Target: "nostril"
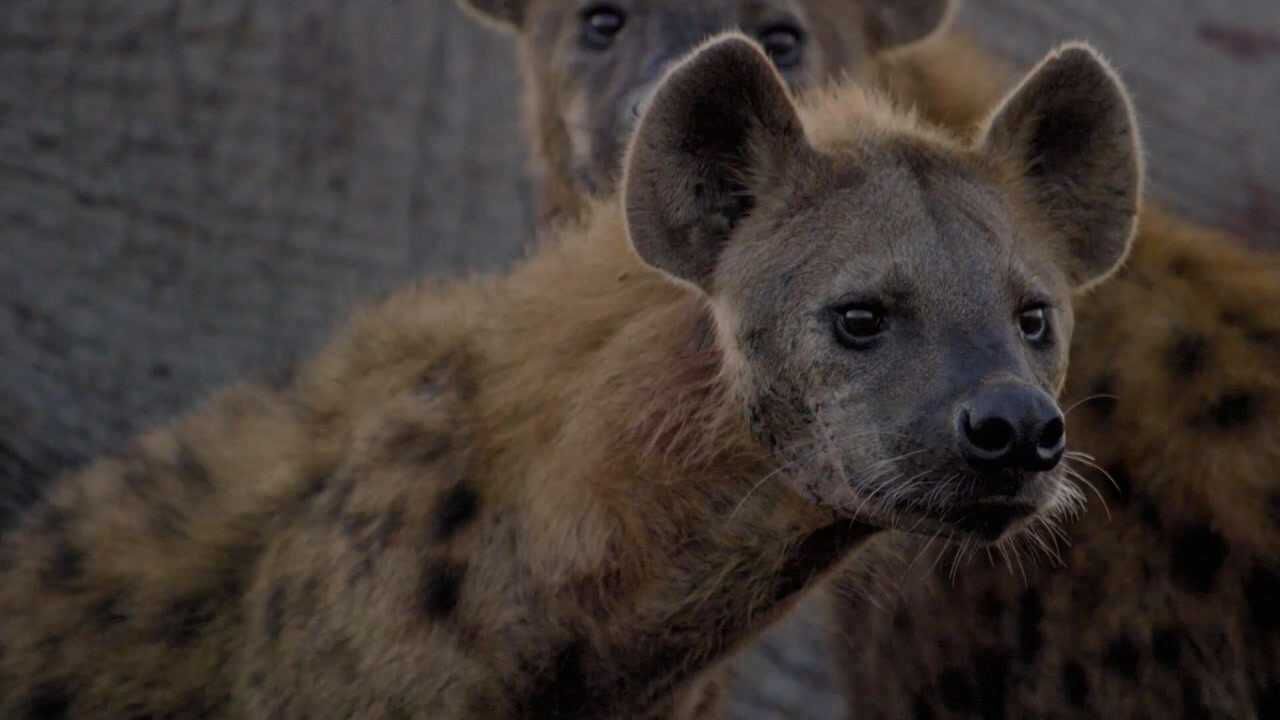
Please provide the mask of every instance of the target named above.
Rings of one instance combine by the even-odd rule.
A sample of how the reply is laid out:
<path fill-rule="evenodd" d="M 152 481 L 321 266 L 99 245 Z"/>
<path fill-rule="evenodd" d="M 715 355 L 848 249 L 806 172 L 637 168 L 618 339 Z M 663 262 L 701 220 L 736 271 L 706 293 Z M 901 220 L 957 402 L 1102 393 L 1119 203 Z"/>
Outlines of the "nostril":
<path fill-rule="evenodd" d="M 1058 416 L 1045 424 L 1041 430 L 1036 442 L 1035 453 L 1035 458 L 1030 464 L 1029 469 L 1040 471 L 1048 471 L 1057 466 L 1065 452 L 1065 428 L 1064 421 Z"/>
<path fill-rule="evenodd" d="M 970 445 L 987 455 L 996 457 L 1009 453 L 1015 441 L 1015 428 L 1011 423 L 1000 417 L 981 418 L 975 423 L 972 417 L 966 413 L 964 420 L 964 427 L 966 436 Z"/>
<path fill-rule="evenodd" d="M 1054 452 L 1060 449 L 1064 443 L 1065 435 L 1065 426 L 1062 418 L 1058 417 L 1051 420 L 1042 429 L 1038 439 L 1038 449 L 1042 452 Z"/>

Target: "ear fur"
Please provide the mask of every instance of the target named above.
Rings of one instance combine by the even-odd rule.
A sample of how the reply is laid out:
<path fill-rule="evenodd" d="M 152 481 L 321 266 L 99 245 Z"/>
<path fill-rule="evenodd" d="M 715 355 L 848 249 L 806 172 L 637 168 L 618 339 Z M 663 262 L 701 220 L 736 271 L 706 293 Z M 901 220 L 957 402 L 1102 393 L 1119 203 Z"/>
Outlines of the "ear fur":
<path fill-rule="evenodd" d="M 1144 175 L 1138 125 L 1128 92 L 1111 66 L 1089 45 L 1076 43 L 1064 45 L 1046 58 L 1014 89 L 989 120 L 984 142 L 987 149 L 1016 163 L 1031 197 L 1051 223 L 1062 232 L 1070 279 L 1078 290 L 1084 290 L 1105 279 L 1120 266 L 1127 255 L 1135 233 Z"/>
<path fill-rule="evenodd" d="M 924 40 L 947 27 L 958 3 L 956 0 L 865 0 L 865 7 L 868 36 L 876 50 L 885 51 L 910 45 Z"/>
<path fill-rule="evenodd" d="M 466 12 L 482 22 L 506 31 L 515 31 L 522 27 L 524 22 L 528 4 L 528 0 L 457 0 L 460 7 Z"/>
<path fill-rule="evenodd" d="M 660 84 L 633 137 L 625 165 L 622 196 L 630 239 L 637 253 L 649 264 L 710 293 L 715 265 L 734 228 L 756 206 L 756 182 L 775 173 L 783 163 L 810 148 L 786 84 L 759 45 L 742 34 L 733 31 L 711 39 L 674 67 Z"/>

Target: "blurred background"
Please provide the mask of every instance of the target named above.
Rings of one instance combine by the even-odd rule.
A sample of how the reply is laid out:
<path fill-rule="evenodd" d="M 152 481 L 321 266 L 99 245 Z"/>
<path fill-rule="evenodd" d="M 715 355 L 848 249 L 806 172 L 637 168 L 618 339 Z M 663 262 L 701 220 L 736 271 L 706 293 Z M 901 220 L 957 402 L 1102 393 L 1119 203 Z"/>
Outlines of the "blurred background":
<path fill-rule="evenodd" d="M 240 377 L 267 377 L 316 345 L 356 304 L 424 274 L 447 275 L 499 268 L 516 259 L 531 236 L 532 212 L 518 110 L 519 84 L 510 40 L 473 24 L 447 0 L 306 0 L 5 0 L 0 5 L 0 530 L 51 475 L 118 446 L 131 435 L 194 404 L 211 389 Z M 1109 55 L 1133 88 L 1147 139 L 1152 197 L 1191 218 L 1234 232 L 1247 244 L 1280 248 L 1280 7 L 1275 0 L 1060 0 L 967 0 L 957 22 L 996 53 L 1019 63 L 1031 62 L 1062 39 L 1087 38 Z M 732 711 L 735 718 L 832 718 L 844 714 L 824 661 L 821 608 L 812 603 L 743 658 Z"/>

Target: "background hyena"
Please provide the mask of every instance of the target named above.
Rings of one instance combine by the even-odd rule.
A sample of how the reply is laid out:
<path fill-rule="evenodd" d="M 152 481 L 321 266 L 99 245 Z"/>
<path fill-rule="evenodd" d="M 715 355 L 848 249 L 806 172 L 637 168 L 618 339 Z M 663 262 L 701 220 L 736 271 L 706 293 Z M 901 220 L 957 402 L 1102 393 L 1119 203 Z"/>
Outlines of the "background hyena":
<path fill-rule="evenodd" d="M 924 39 L 943 25 L 951 5 L 945 0 L 705 0 L 697 3 L 678 0 L 629 0 L 625 2 L 588 4 L 563 0 L 462 0 L 461 5 L 517 35 L 525 88 L 525 119 L 531 135 L 539 217 L 542 222 L 577 210 L 584 195 L 609 193 L 618 180 L 620 154 L 643 108 L 666 69 L 708 35 L 737 28 L 757 38 L 793 90 L 811 89 L 845 72 L 870 72 L 871 59 Z M 967 52 L 962 42 L 950 41 L 956 52 Z"/>
<path fill-rule="evenodd" d="M 964 563 L 958 588 L 950 589 L 956 559 L 913 542 L 877 542 L 885 554 L 909 559 L 914 576 L 938 571 L 937 582 L 907 582 L 905 596 L 891 601 L 855 596 L 840 606 L 851 703 L 857 717 L 1031 714 L 1221 713 L 1233 718 L 1280 705 L 1279 655 L 1266 606 L 1279 599 L 1276 462 L 1280 460 L 1274 406 L 1280 386 L 1280 259 L 1239 251 L 1232 240 L 1151 211 L 1145 213 L 1136 252 L 1121 277 L 1082 302 L 1072 378 L 1067 389 L 1076 444 L 1096 457 L 1079 456 L 1077 466 L 1103 493 L 1085 521 L 1070 531 L 1071 552 L 1053 542 L 1043 557 L 1008 565 L 981 557 Z M 612 112 L 644 87 L 645 68 L 660 66 L 710 24 L 757 26 L 738 4 L 726 2 L 689 14 L 614 9 L 608 23 L 616 51 L 601 54 L 570 44 L 531 43 L 535 34 L 574 38 L 591 33 L 592 16 L 574 14 L 565 3 L 510 3 L 485 8 L 521 29 L 523 68 L 531 103 L 534 146 L 551 169 L 571 157 L 600 167 L 564 173 L 549 186 L 587 194 L 609 178 L 618 156 L 581 153 L 579 147 L 619 147 L 562 131 L 567 126 L 625 133 Z M 865 43 L 853 54 L 831 45 L 866 36 L 868 20 L 894 5 L 886 1 L 864 15 L 849 9 L 852 24 L 841 32 L 795 25 L 804 41 L 788 43 L 798 88 L 820 84 L 826 74 L 850 70 L 881 84 L 940 123 L 971 129 L 1006 85 L 1007 72 L 964 42 L 945 36 L 868 63 Z M 907 16 L 932 23 L 946 16 L 945 4 L 903 3 Z M 918 24 L 903 40 L 928 35 L 931 28 Z M 830 58 L 853 59 L 849 66 L 831 65 Z M 1134 680 L 1150 691 L 1131 692 Z"/>
<path fill-rule="evenodd" d="M 1063 418 L 1053 398 L 1065 377 L 1074 291 L 1104 280 L 1123 259 L 1133 235 L 1141 174 L 1130 102 L 1110 70 L 1086 47 L 1065 47 L 1034 72 L 974 142 L 963 142 L 890 111 L 852 85 L 798 109 L 762 49 L 739 34 L 709 44 L 671 74 L 644 115 L 628 160 L 625 190 L 506 276 L 406 291 L 363 315 L 285 387 L 229 390 L 201 411 L 62 482 L 0 545 L 0 710 L 10 718 L 191 717 L 650 717 L 670 710 L 671 693 L 754 634 L 878 528 L 899 526 L 989 544 L 1069 511 L 1080 495 L 1062 471 Z"/>

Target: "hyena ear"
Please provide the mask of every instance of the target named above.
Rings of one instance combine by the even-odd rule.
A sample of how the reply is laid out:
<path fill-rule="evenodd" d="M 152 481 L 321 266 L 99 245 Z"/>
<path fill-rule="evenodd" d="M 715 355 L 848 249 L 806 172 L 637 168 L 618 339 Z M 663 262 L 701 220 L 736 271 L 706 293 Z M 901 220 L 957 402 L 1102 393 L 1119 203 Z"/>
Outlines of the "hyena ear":
<path fill-rule="evenodd" d="M 1118 76 L 1098 53 L 1084 44 L 1069 44 L 1050 54 L 1009 96 L 992 116 L 984 141 L 988 150 L 1011 160 L 1020 168 L 1026 188 L 1048 222 L 1061 231 L 1062 250 L 1073 285 L 1081 291 L 1107 278 L 1125 260 L 1135 233 L 1143 183 L 1143 163 L 1138 129 L 1130 97 Z"/>
<path fill-rule="evenodd" d="M 529 0 L 456 0 L 462 9 L 482 20 L 507 30 L 516 30 L 523 26 Z"/>
<path fill-rule="evenodd" d="M 908 45 L 921 41 L 946 27 L 956 4 L 953 0 L 866 0 L 865 7 L 868 34 L 874 50 L 883 51 Z"/>
<path fill-rule="evenodd" d="M 754 209 L 760 188 L 772 178 L 778 178 L 784 166 L 811 149 L 787 87 L 769 59 L 755 42 L 734 31 L 711 39 L 674 68 L 660 84 L 633 137 L 627 157 L 622 194 L 629 235 L 636 251 L 646 263 L 710 292 L 715 267 L 736 226 Z"/>

